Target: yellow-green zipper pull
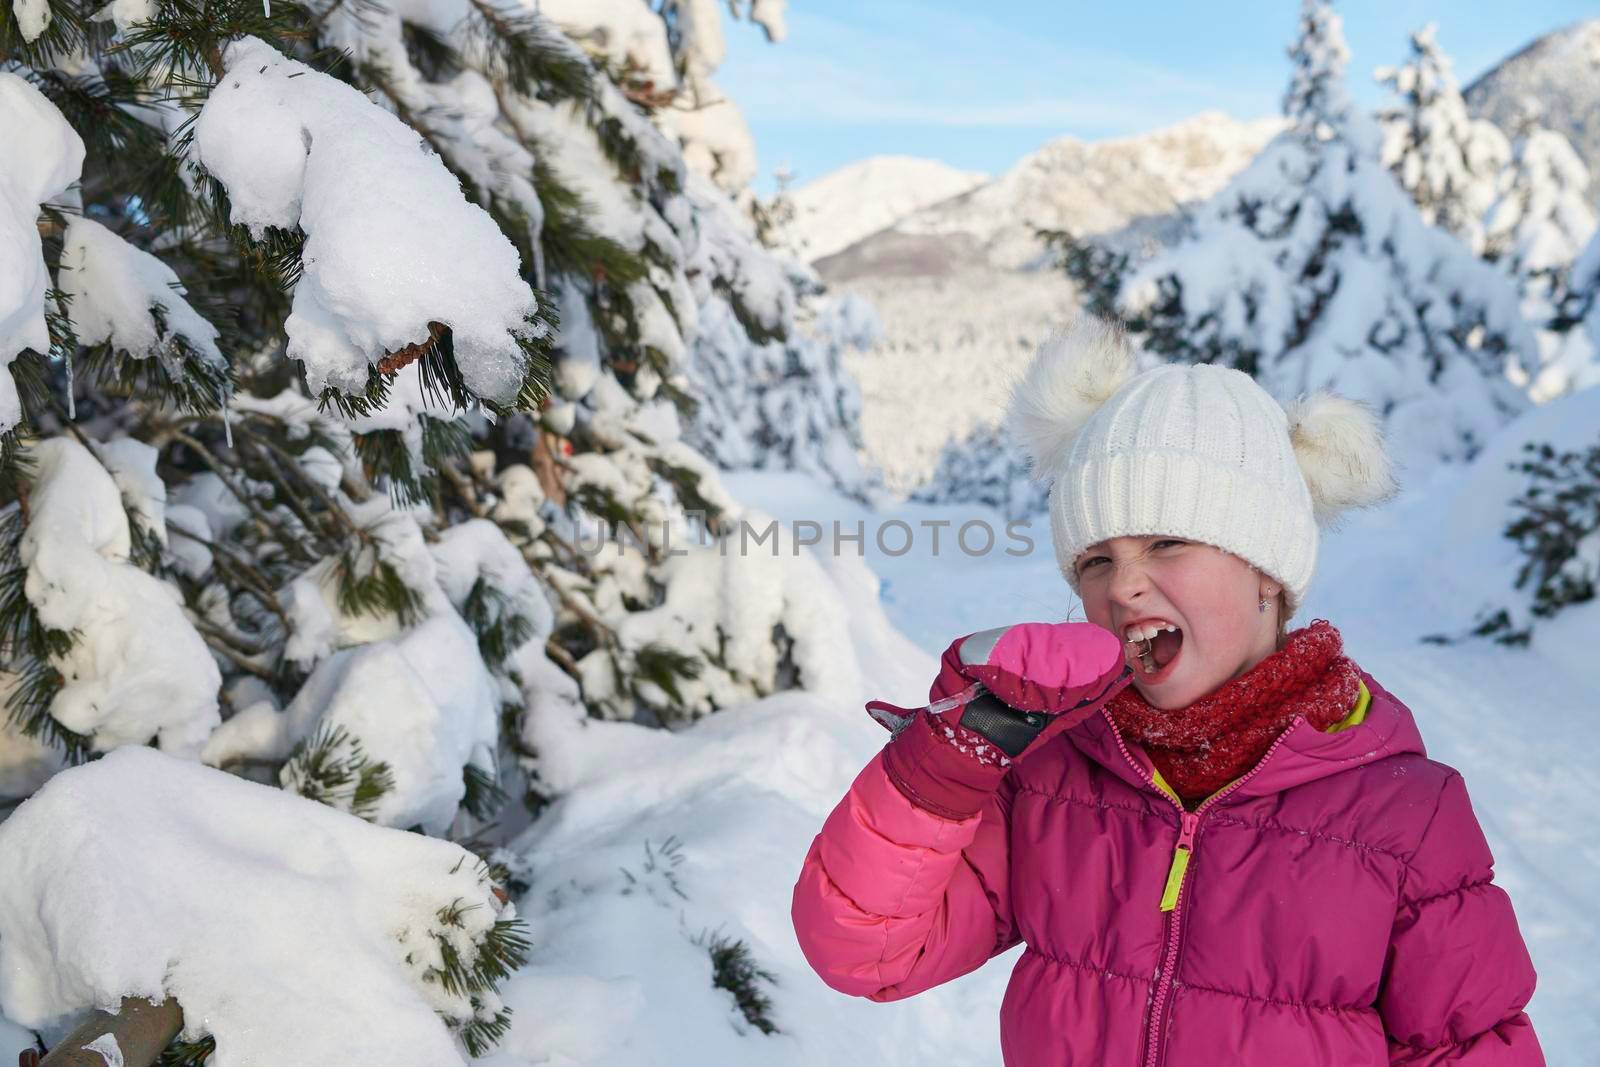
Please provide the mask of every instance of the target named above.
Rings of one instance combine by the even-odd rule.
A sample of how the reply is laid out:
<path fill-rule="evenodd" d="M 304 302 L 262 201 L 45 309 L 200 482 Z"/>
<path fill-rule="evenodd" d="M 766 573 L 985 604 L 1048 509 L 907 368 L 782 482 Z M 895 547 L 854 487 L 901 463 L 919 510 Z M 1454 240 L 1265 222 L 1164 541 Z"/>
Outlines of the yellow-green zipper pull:
<path fill-rule="evenodd" d="M 1181 817 L 1180 837 L 1176 847 L 1160 904 L 1160 910 L 1165 913 L 1174 910 L 1178 901 L 1182 884 L 1193 850 L 1195 834 L 1198 823 L 1198 815 L 1185 811 Z"/>

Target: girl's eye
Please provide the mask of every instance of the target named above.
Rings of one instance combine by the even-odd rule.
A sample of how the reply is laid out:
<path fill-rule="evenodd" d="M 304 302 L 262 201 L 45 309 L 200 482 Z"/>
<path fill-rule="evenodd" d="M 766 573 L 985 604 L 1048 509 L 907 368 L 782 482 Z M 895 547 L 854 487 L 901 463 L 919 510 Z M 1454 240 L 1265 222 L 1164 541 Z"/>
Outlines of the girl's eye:
<path fill-rule="evenodd" d="M 1080 573 L 1090 570 L 1098 564 L 1106 561 L 1106 557 L 1096 556 L 1082 563 L 1079 570 Z M 1159 548 L 1165 545 L 1171 545 L 1184 546 L 1186 542 L 1174 539 L 1163 539 L 1153 543 L 1152 548 Z"/>

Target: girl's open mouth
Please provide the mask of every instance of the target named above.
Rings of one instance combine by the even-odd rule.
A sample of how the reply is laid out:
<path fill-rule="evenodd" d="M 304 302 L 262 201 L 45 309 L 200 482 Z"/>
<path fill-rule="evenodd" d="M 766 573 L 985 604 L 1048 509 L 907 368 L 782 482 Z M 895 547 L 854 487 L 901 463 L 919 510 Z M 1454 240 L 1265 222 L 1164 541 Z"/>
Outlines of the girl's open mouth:
<path fill-rule="evenodd" d="M 1183 643 L 1183 632 L 1179 630 L 1161 632 L 1145 643 L 1133 646 L 1133 668 L 1135 679 L 1147 685 L 1159 684 L 1171 676 L 1180 657 Z"/>

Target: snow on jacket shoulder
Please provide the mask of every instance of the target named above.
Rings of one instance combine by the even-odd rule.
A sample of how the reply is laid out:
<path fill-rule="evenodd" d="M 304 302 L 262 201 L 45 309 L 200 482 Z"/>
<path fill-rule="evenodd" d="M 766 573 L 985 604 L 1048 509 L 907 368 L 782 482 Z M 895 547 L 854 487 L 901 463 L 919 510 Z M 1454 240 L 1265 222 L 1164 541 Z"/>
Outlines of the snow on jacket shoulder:
<path fill-rule="evenodd" d="M 1156 784 L 1148 758 L 1101 714 L 1064 733 L 993 779 L 975 814 L 922 809 L 886 775 L 882 752 L 863 769 L 810 846 L 794 891 L 792 921 L 807 960 L 831 988 L 880 1001 L 900 999 L 972 971 L 994 955 L 1024 941 L 1001 1007 L 1002 1052 L 1007 1067 L 1065 1067 L 1090 1064 L 1405 1065 L 1532 1067 L 1545 1063 L 1524 1009 L 1533 991 L 1534 973 L 1507 895 L 1492 882 L 1492 859 L 1458 773 L 1426 758 L 1410 711 L 1364 672 L 1364 699 L 1351 719 L 1327 734 L 1299 722 L 1256 769 L 1188 814 Z M 922 739 L 918 758 L 933 762 L 949 755 Z"/>

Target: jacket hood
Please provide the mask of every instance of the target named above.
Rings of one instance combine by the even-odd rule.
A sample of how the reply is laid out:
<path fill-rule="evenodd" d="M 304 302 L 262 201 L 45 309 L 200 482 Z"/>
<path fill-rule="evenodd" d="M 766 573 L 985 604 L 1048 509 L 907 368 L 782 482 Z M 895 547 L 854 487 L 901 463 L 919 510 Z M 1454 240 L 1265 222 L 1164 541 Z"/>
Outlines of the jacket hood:
<path fill-rule="evenodd" d="M 1232 798 L 1269 795 L 1361 765 L 1399 754 L 1427 755 L 1412 712 L 1359 666 L 1357 670 L 1371 697 L 1362 721 L 1332 733 L 1320 731 L 1301 718 L 1271 751 L 1257 771 L 1228 795 Z M 1101 712 L 1061 735 L 1086 755 L 1129 784 L 1142 789 L 1154 790 L 1152 761 L 1137 743 L 1123 738 L 1113 724 L 1109 712 L 1102 708 Z"/>

